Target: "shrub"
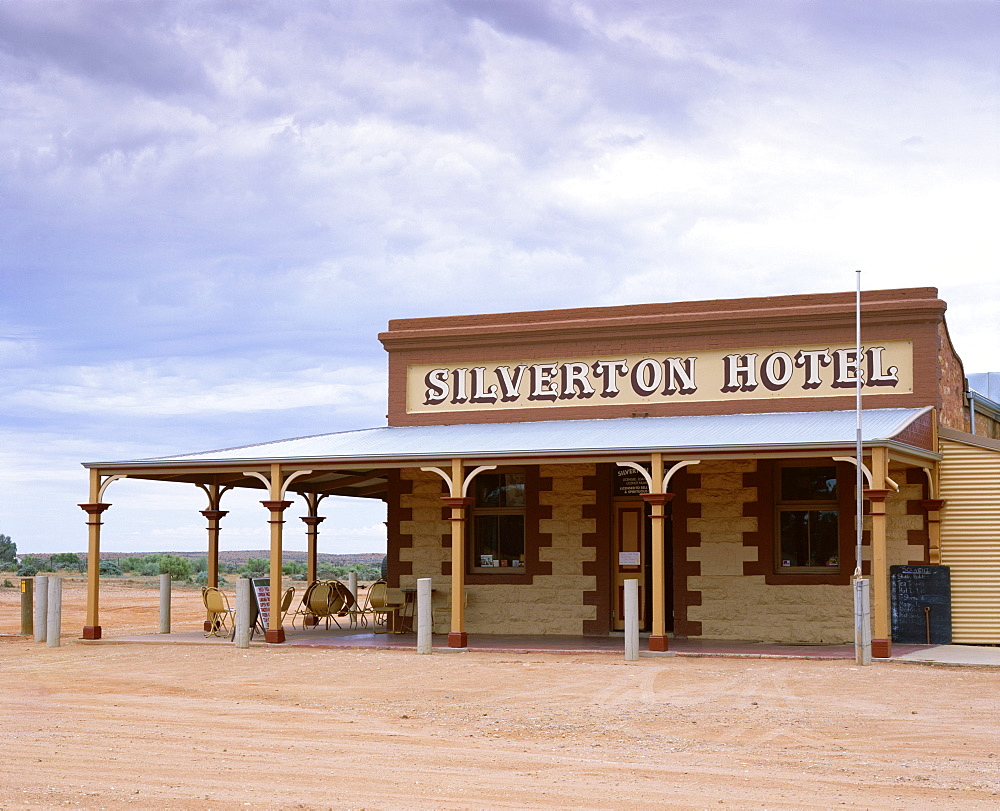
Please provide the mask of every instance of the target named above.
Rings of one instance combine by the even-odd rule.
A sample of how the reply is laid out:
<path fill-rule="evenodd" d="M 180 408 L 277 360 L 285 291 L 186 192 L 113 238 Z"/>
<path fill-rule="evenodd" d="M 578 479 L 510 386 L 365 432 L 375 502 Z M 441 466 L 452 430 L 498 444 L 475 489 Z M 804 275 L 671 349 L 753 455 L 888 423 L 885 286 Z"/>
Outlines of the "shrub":
<path fill-rule="evenodd" d="M 33 577 L 37 575 L 38 571 L 36 567 L 30 564 L 28 565 L 23 565 L 17 569 L 17 575 L 21 577 Z"/>
<path fill-rule="evenodd" d="M 16 545 L 9 536 L 0 533 L 0 565 L 16 565 L 17 550 Z"/>
<path fill-rule="evenodd" d="M 190 561 L 192 571 L 196 574 L 202 572 L 207 572 L 208 566 L 208 562 L 207 557 L 203 556 Z"/>
<path fill-rule="evenodd" d="M 270 571 L 270 563 L 268 559 L 262 558 L 256 558 L 250 557 L 244 566 L 240 568 L 240 572 L 256 574 L 258 576 L 266 574 Z"/>
<path fill-rule="evenodd" d="M 190 562 L 186 559 L 178 556 L 166 554 L 157 554 L 159 555 L 149 556 L 154 558 L 159 568 L 158 574 L 170 574 L 172 579 L 179 580 L 190 580 L 192 576 L 192 568 Z"/>
<path fill-rule="evenodd" d="M 123 571 L 114 561 L 108 560 L 102 560 L 100 564 L 100 575 L 105 576 L 119 577 L 123 575 Z"/>
<path fill-rule="evenodd" d="M 208 584 L 208 574 L 207 570 L 197 571 L 194 577 L 194 582 L 196 585 L 205 586 Z"/>
<path fill-rule="evenodd" d="M 288 561 L 283 563 L 282 570 L 283 574 L 291 576 L 298 575 L 305 575 L 309 569 L 305 562 L 297 561 Z"/>
<path fill-rule="evenodd" d="M 51 555 L 49 559 L 49 563 L 53 571 L 60 570 L 67 570 L 80 572 L 84 571 L 85 564 L 78 554 L 66 552 L 68 553 L 59 553 Z"/>
<path fill-rule="evenodd" d="M 14 586 L 13 582 L 9 579 L 5 579 L 3 583 L 3 587 L 8 588 L 13 588 Z"/>

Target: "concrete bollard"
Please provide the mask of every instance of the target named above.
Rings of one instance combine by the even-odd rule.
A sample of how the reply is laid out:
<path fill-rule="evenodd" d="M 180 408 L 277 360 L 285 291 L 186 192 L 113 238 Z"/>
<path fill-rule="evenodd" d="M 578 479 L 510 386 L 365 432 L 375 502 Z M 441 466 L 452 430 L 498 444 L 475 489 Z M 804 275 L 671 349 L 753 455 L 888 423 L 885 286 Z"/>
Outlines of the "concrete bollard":
<path fill-rule="evenodd" d="M 169 634 L 171 629 L 171 574 L 160 574 L 160 627 L 159 632 L 162 634 Z"/>
<path fill-rule="evenodd" d="M 48 592 L 48 576 L 39 575 L 35 577 L 34 642 L 46 642 L 47 618 Z"/>
<path fill-rule="evenodd" d="M 357 601 L 358 589 L 358 580 L 357 573 L 352 571 L 353 572 L 349 572 L 348 579 L 348 587 L 353 596 Z"/>
<path fill-rule="evenodd" d="M 631 662 L 639 659 L 639 615 L 638 592 L 638 580 L 630 579 L 624 581 L 625 634 L 625 659 Z"/>
<path fill-rule="evenodd" d="M 856 660 L 857 664 L 865 666 L 870 665 L 872 660 L 871 645 L 870 581 L 856 576 L 853 580 L 855 626 L 855 638 Z"/>
<path fill-rule="evenodd" d="M 21 635 L 30 636 L 34 634 L 33 612 L 34 608 L 33 591 L 33 587 L 34 583 L 32 578 L 21 578 Z"/>
<path fill-rule="evenodd" d="M 432 619 L 431 588 L 432 580 L 428 578 L 418 578 L 417 583 L 417 652 L 421 654 L 430 654 L 432 650 Z"/>
<path fill-rule="evenodd" d="M 240 578 L 236 582 L 236 607 L 234 641 L 235 647 L 240 648 L 249 648 L 250 644 L 252 585 L 250 579 Z"/>
<path fill-rule="evenodd" d="M 48 595 L 46 641 L 47 647 L 59 647 L 61 632 L 61 613 L 62 579 L 56 576 L 51 576 L 48 583 Z"/>

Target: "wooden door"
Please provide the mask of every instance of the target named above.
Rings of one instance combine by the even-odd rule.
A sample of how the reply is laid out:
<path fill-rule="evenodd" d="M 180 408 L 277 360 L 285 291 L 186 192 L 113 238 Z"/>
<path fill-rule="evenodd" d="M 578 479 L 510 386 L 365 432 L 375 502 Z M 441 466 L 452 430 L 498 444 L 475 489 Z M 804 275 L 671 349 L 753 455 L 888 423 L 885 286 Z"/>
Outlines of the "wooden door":
<path fill-rule="evenodd" d="M 613 575 L 613 629 L 624 630 L 624 582 L 628 579 L 637 579 L 639 583 L 639 620 L 640 628 L 646 627 L 647 581 L 648 562 L 647 558 L 645 502 L 630 500 L 626 501 L 615 501 L 613 519 L 614 543 L 612 563 Z"/>

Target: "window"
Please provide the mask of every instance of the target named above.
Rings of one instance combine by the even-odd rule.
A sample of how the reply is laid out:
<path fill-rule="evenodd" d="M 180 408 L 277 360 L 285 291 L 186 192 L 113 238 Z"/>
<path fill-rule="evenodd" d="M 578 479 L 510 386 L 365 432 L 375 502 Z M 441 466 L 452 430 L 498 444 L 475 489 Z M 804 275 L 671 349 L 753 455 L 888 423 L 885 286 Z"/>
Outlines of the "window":
<path fill-rule="evenodd" d="M 471 570 L 476 573 L 495 574 L 523 573 L 525 564 L 525 476 L 524 472 L 481 473 L 473 480 L 474 496 L 471 519 L 472 547 Z"/>
<path fill-rule="evenodd" d="M 776 511 L 776 569 L 778 573 L 816 572 L 833 573 L 840 571 L 840 542 L 837 479 L 837 468 L 833 465 L 783 465 L 778 468 Z"/>

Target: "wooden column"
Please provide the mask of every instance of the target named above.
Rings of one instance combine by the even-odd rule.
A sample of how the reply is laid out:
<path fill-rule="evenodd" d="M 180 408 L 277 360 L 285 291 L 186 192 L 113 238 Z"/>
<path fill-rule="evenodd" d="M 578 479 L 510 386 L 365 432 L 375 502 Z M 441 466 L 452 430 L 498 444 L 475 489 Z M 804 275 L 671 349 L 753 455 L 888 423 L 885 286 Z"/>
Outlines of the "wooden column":
<path fill-rule="evenodd" d="M 317 580 L 317 573 L 318 569 L 317 562 L 318 530 L 318 525 L 326 519 L 323 517 L 313 515 L 299 517 L 307 525 L 307 582 L 311 583 Z"/>
<path fill-rule="evenodd" d="M 887 658 L 891 655 L 889 588 L 889 579 L 887 554 L 886 519 L 885 501 L 893 491 L 886 488 L 888 457 L 886 449 L 881 447 L 873 447 L 871 463 L 872 487 L 863 492 L 870 504 L 871 530 L 871 565 L 872 657 Z"/>
<path fill-rule="evenodd" d="M 643 496 L 644 500 L 651 505 L 652 553 L 652 623 L 648 646 L 649 651 L 667 651 L 669 647 L 666 625 L 665 542 L 664 520 L 666 520 L 665 507 L 673 498 L 673 493 L 650 493 Z"/>
<path fill-rule="evenodd" d="M 466 508 L 472 504 L 474 499 L 462 496 L 464 475 L 462 459 L 453 459 L 450 481 L 450 496 L 442 497 L 442 501 L 451 509 L 452 572 L 451 577 L 451 622 L 447 645 L 452 648 L 467 648 L 467 634 L 465 630 L 464 612 L 465 604 L 464 598 L 465 552 L 465 536 Z"/>
<path fill-rule="evenodd" d="M 285 490 L 280 464 L 272 464 L 270 474 L 270 499 L 261 501 L 262 505 L 270 512 L 269 522 L 270 530 L 270 613 L 268 626 L 265 632 L 265 642 L 279 645 L 285 641 L 285 636 L 281 621 L 280 603 L 281 599 L 282 567 L 282 554 L 283 512 L 293 503 L 282 499 Z"/>
<path fill-rule="evenodd" d="M 89 518 L 87 522 L 88 530 L 88 578 L 86 624 L 83 629 L 83 639 L 92 640 L 101 639 L 102 629 L 99 623 L 99 588 L 100 566 L 100 530 L 102 523 L 100 517 L 112 504 L 95 502 L 78 505 L 86 512 Z"/>
<path fill-rule="evenodd" d="M 213 509 L 208 509 L 200 512 L 208 521 L 207 586 L 218 587 L 219 569 L 219 544 L 220 522 L 223 517 L 227 515 L 228 511 Z"/>

